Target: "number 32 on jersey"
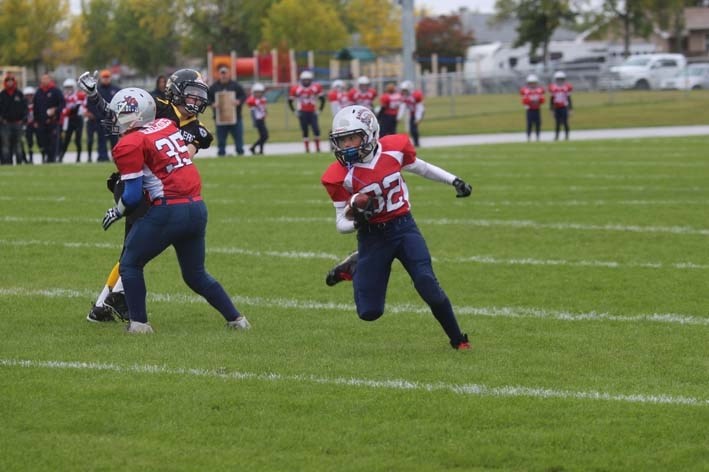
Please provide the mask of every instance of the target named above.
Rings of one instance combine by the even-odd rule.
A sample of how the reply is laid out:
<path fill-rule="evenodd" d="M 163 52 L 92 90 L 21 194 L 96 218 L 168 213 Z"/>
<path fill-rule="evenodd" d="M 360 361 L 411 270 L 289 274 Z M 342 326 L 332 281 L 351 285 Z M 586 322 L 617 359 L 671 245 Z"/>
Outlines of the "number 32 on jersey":
<path fill-rule="evenodd" d="M 372 195 L 375 199 L 376 203 L 374 213 L 378 214 L 383 212 L 390 213 L 395 211 L 408 203 L 408 189 L 399 172 L 396 172 L 387 176 L 381 182 L 374 182 L 359 189 L 359 193 L 366 193 Z"/>

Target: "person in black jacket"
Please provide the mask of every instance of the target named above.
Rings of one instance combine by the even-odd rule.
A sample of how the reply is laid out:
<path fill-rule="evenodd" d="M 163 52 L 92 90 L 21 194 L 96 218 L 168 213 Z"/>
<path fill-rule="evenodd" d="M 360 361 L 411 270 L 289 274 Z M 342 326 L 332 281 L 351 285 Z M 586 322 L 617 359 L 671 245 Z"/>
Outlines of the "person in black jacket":
<path fill-rule="evenodd" d="M 222 156 L 226 155 L 226 146 L 228 134 L 231 134 L 235 142 L 236 153 L 239 155 L 244 155 L 243 135 L 242 107 L 246 100 L 247 96 L 242 86 L 237 82 L 231 79 L 230 73 L 228 67 L 223 67 L 219 69 L 219 75 L 218 79 L 209 89 L 209 102 L 213 107 L 213 112 L 215 117 L 218 149 L 218 155 Z M 217 92 L 234 92 L 233 105 L 236 109 L 235 113 L 236 119 L 236 124 L 221 124 L 217 121 L 216 110 L 217 106 L 216 99 Z"/>
<path fill-rule="evenodd" d="M 0 162 L 3 164 L 12 164 L 14 154 L 16 163 L 20 165 L 23 161 L 22 142 L 23 123 L 27 118 L 27 103 L 22 92 L 17 89 L 16 79 L 11 75 L 7 75 L 4 80 L 4 87 L 0 94 L 0 136 L 2 143 L 2 152 Z"/>
<path fill-rule="evenodd" d="M 34 116 L 36 124 L 37 140 L 42 153 L 46 158 L 46 163 L 52 163 L 56 162 L 56 158 L 59 151 L 60 139 L 59 140 L 60 130 L 59 119 L 65 104 L 63 93 L 57 87 L 49 74 L 45 74 L 41 76 L 40 85 L 36 92 L 34 99 Z"/>

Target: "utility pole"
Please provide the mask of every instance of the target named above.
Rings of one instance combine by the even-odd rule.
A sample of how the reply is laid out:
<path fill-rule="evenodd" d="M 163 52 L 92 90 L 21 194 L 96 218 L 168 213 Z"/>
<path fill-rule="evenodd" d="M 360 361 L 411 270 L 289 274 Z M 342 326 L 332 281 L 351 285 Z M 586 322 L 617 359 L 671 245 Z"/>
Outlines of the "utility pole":
<path fill-rule="evenodd" d="M 402 7 L 402 34 L 403 56 L 403 62 L 404 66 L 403 71 L 404 79 L 415 82 L 415 72 L 414 55 L 416 50 L 416 46 L 414 18 L 414 0 L 398 0 Z"/>

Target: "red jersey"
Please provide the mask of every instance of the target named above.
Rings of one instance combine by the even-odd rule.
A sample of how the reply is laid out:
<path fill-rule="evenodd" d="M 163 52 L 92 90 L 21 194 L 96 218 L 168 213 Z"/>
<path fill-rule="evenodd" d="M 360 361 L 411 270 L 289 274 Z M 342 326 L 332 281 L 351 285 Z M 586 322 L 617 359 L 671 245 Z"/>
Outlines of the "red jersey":
<path fill-rule="evenodd" d="M 410 206 L 408 196 L 408 189 L 401 173 L 403 167 L 412 164 L 416 161 L 416 151 L 406 134 L 396 134 L 382 137 L 371 161 L 367 163 L 356 163 L 349 169 L 338 162 L 334 162 L 325 170 L 321 180 L 336 208 L 343 208 L 352 194 L 359 192 L 369 194 L 375 198 L 375 208 L 374 215 L 369 221 L 373 223 L 386 222 L 409 212 Z"/>
<path fill-rule="evenodd" d="M 64 95 L 65 103 L 65 107 L 62 111 L 61 116 L 62 123 L 66 129 L 68 122 L 68 118 L 70 117 L 84 114 L 86 109 L 86 100 L 87 100 L 85 92 L 80 90 L 66 95 Z"/>
<path fill-rule="evenodd" d="M 556 83 L 549 84 L 549 90 L 554 108 L 564 108 L 568 107 L 569 103 L 568 99 L 573 89 L 571 84 L 566 82 L 561 85 L 557 85 Z"/>
<path fill-rule="evenodd" d="M 416 121 L 420 121 L 423 117 L 424 110 L 423 99 L 423 93 L 419 90 L 414 90 L 413 92 L 406 95 L 402 94 L 402 100 L 406 110 L 409 114 L 413 116 Z"/>
<path fill-rule="evenodd" d="M 370 110 L 373 109 L 373 103 L 377 96 L 377 91 L 373 88 L 369 88 L 364 91 L 359 88 L 351 88 L 348 93 L 348 97 L 350 104 L 363 106 L 369 108 Z"/>
<path fill-rule="evenodd" d="M 113 149 L 114 160 L 123 181 L 143 176 L 143 189 L 148 192 L 151 201 L 160 197 L 192 197 L 199 196 L 201 192 L 201 178 L 189 155 L 189 151 L 179 130 L 171 120 L 163 118 L 151 122 L 143 127 L 124 135 Z"/>
<path fill-rule="evenodd" d="M 380 102 L 382 109 L 382 113 L 386 115 L 391 115 L 395 116 L 398 115 L 400 107 L 402 103 L 402 96 L 397 92 L 393 93 L 384 93 L 380 98 Z"/>
<path fill-rule="evenodd" d="M 541 104 L 545 103 L 545 92 L 544 88 L 540 86 L 534 87 L 529 87 L 525 86 L 520 89 L 520 94 L 522 97 L 522 102 L 526 109 L 537 110 L 539 109 Z"/>
<path fill-rule="evenodd" d="M 296 100 L 296 110 L 307 112 L 315 112 L 317 107 L 317 100 L 322 96 L 323 92 L 322 86 L 318 83 L 313 82 L 306 87 L 301 84 L 296 85 L 291 87 L 289 95 L 290 99 Z"/>
<path fill-rule="evenodd" d="M 332 114 L 333 116 L 343 108 L 351 104 L 348 97 L 348 94 L 342 90 L 334 88 L 328 92 L 327 98 L 330 103 Z"/>
<path fill-rule="evenodd" d="M 266 108 L 267 100 L 264 95 L 259 98 L 252 94 L 247 98 L 246 104 L 250 108 L 252 116 L 255 120 L 261 120 L 266 118 L 267 113 Z"/>

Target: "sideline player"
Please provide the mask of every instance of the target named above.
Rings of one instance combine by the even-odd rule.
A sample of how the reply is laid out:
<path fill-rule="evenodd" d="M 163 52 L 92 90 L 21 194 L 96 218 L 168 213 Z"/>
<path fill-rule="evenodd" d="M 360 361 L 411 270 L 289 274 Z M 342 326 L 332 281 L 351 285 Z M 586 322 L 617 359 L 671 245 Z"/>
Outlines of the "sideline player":
<path fill-rule="evenodd" d="M 315 151 L 320 153 L 320 129 L 318 121 L 318 113 L 323 110 L 325 103 L 322 86 L 318 83 L 313 81 L 313 72 L 305 70 L 300 75 L 300 83 L 291 87 L 288 99 L 288 104 L 290 108 L 298 117 L 301 129 L 306 153 L 310 153 L 309 136 L 309 128 L 312 128 Z M 315 104 L 319 101 L 319 107 Z"/>
<path fill-rule="evenodd" d="M 572 85 L 566 81 L 566 74 L 562 71 L 557 71 L 554 75 L 554 83 L 549 85 L 549 92 L 551 96 L 550 107 L 554 114 L 555 122 L 555 141 L 559 139 L 560 128 L 563 126 L 565 131 L 565 139 L 569 140 L 569 126 L 568 119 L 572 109 L 571 93 L 573 89 Z"/>
<path fill-rule="evenodd" d="M 200 149 L 208 149 L 213 139 L 211 133 L 199 122 L 197 115 L 206 109 L 208 98 L 208 88 L 198 71 L 190 69 L 179 69 L 168 78 L 166 89 L 167 100 L 156 98 L 156 117 L 170 119 L 179 127 L 192 156 Z M 93 322 L 103 322 L 114 321 L 115 317 L 127 321 L 127 307 L 123 291 L 123 285 L 119 275 L 119 266 L 117 262 L 110 272 L 105 285 L 87 315 L 87 320 Z M 79 77 L 78 87 L 86 93 L 88 98 L 104 116 L 110 116 L 109 104 L 96 92 L 97 74 L 86 72 Z M 125 235 L 127 236 L 132 225 L 147 212 L 148 206 L 146 202 L 126 217 Z M 117 201 L 123 191 L 123 185 L 120 181 L 118 173 L 113 173 L 107 180 L 107 186 Z"/>
<path fill-rule="evenodd" d="M 113 151 L 114 160 L 125 188 L 115 206 L 107 210 L 102 222 L 104 230 L 145 201 L 144 192 L 148 195 L 151 206 L 143 217 L 134 223 L 125 241 L 120 263 L 120 272 L 124 285 L 130 320 L 126 331 L 133 333 L 152 333 L 153 329 L 147 320 L 146 289 L 143 270 L 146 265 L 170 246 L 174 247 L 185 283 L 222 314 L 230 328 L 249 329 L 251 324 L 239 312 L 219 282 L 205 270 L 205 236 L 207 221 L 207 208 L 201 197 L 201 177 L 191 159 L 192 154 L 181 132 L 169 118 L 156 119 L 156 103 L 147 91 L 136 88 L 128 88 L 120 91 L 114 96 L 109 105 L 112 120 L 111 133 L 121 136 Z"/>
<path fill-rule="evenodd" d="M 419 147 L 420 143 L 419 125 L 423 118 L 425 109 L 423 101 L 423 94 L 420 90 L 415 89 L 411 81 L 405 80 L 400 85 L 400 91 L 402 99 L 402 105 L 401 110 L 403 116 L 408 112 L 408 119 L 409 133 L 415 147 Z"/>
<path fill-rule="evenodd" d="M 449 339 L 451 346 L 458 350 L 471 349 L 467 335 L 461 332 L 449 298 L 440 286 L 433 271 L 430 253 L 409 209 L 409 193 L 401 171 L 406 170 L 435 181 L 454 185 L 459 196 L 468 196 L 472 190 L 470 186 L 449 172 L 417 158 L 415 149 L 406 135 L 392 135 L 378 139 L 379 124 L 373 112 L 363 106 L 351 106 L 343 109 L 334 118 L 330 137 L 337 162 L 331 163 L 320 180 L 334 203 L 336 229 L 343 234 L 357 231 L 358 247 L 358 259 L 353 277 L 354 298 L 358 316 L 364 321 L 374 321 L 383 315 L 388 281 L 394 259 L 398 259 L 409 274 L 419 295 L 428 305 Z M 363 213 L 348 204 L 355 193 L 368 194 L 370 204 Z"/>
<path fill-rule="evenodd" d="M 352 87 L 348 92 L 348 96 L 349 102 L 353 105 L 358 105 L 366 107 L 374 111 L 374 101 L 377 96 L 377 91 L 371 85 L 370 79 L 366 76 L 360 76 L 357 80 L 357 87 Z"/>
<path fill-rule="evenodd" d="M 247 98 L 246 103 L 250 110 L 253 124 L 257 130 L 259 136 L 257 141 L 249 148 L 252 155 L 258 154 L 263 155 L 264 145 L 269 136 L 268 130 L 266 125 L 267 109 L 267 100 L 265 96 L 265 86 L 261 83 L 256 82 L 251 86 L 251 95 Z"/>
<path fill-rule="evenodd" d="M 527 141 L 530 141 L 533 128 L 536 136 L 536 140 L 540 141 L 541 122 L 540 107 L 545 101 L 545 93 L 544 88 L 539 85 L 539 81 L 536 75 L 531 74 L 526 77 L 526 85 L 520 89 L 520 94 L 522 98 L 522 102 L 526 111 L 526 127 Z"/>

